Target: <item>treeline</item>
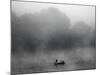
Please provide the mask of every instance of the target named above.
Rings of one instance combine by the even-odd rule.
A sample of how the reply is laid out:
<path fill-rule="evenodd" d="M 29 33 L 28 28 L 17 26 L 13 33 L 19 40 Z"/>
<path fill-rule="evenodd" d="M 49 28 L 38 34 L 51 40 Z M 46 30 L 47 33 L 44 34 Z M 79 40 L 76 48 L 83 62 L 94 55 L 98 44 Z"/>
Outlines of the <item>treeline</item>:
<path fill-rule="evenodd" d="M 91 25 L 88 25 L 81 21 L 77 22 L 76 24 L 72 26 L 69 18 L 65 14 L 61 12 L 56 8 L 47 8 L 49 9 L 42 10 L 38 13 L 28 13 L 18 17 L 14 12 L 12 12 L 11 17 L 11 27 L 12 45 L 12 53 L 15 53 L 20 51 L 24 51 L 33 52 L 37 51 L 37 49 L 41 48 L 41 49 L 43 48 L 47 50 L 61 50 L 65 49 L 67 50 L 72 48 L 81 47 L 91 47 L 95 48 L 96 40 L 95 33 L 96 35 L 95 28 L 91 27 Z"/>

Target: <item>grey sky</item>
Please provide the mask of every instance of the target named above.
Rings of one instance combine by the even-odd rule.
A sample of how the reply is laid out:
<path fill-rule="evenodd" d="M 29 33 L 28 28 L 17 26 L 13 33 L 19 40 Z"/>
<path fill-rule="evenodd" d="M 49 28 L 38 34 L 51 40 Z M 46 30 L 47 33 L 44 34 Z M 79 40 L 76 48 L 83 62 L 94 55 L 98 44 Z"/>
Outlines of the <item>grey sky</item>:
<path fill-rule="evenodd" d="M 16 1 L 12 2 L 12 12 L 13 10 L 16 14 L 17 12 L 17 15 L 21 15 L 25 13 L 32 13 L 39 12 L 39 11 L 50 7 L 54 7 L 58 8 L 61 12 L 65 13 L 70 19 L 72 24 L 74 24 L 78 21 L 83 21 L 88 24 L 91 25 L 95 25 L 95 7 L 93 6 L 87 6 L 73 5 L 69 5 L 65 4 L 67 5 L 63 4 L 65 5 L 61 4 L 54 4 L 42 3 L 28 2 L 19 2 L 21 1 L 17 2 L 19 1 Z"/>

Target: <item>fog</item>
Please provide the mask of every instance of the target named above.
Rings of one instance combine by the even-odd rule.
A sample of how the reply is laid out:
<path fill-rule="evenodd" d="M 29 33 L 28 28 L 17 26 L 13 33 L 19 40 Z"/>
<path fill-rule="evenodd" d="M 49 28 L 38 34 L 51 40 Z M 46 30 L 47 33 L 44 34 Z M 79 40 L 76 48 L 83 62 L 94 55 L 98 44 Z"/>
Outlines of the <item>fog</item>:
<path fill-rule="evenodd" d="M 80 20 L 81 22 L 81 20 L 85 22 L 89 25 L 93 25 L 94 27 L 95 23 L 95 6 L 90 6 L 92 7 L 88 6 L 82 6 L 74 5 L 74 8 L 73 5 L 61 4 L 53 4 L 41 3 L 27 2 L 22 2 L 14 1 L 16 2 L 12 2 L 12 11 L 13 9 L 14 13 L 15 11 L 18 16 L 23 14 L 26 13 L 33 13 L 40 12 L 40 10 L 45 9 L 50 7 L 54 7 L 58 8 L 61 12 L 65 12 L 63 13 L 68 16 L 71 20 L 71 23 L 74 24 L 78 21 Z"/>
<path fill-rule="evenodd" d="M 61 71 L 66 71 L 90 69 L 95 69 L 96 67 L 96 60 L 95 56 L 96 48 L 96 36 L 95 21 L 95 7 L 91 6 L 68 5 L 54 4 L 39 3 L 29 2 L 18 2 L 14 1 L 12 2 L 11 19 L 11 38 L 12 36 L 11 43 L 11 55 L 12 53 L 11 60 L 11 66 L 12 74 L 28 73 L 41 72 Z M 56 59 L 57 60 L 59 61 L 62 60 L 66 63 L 60 66 L 57 62 L 58 67 L 54 64 Z"/>

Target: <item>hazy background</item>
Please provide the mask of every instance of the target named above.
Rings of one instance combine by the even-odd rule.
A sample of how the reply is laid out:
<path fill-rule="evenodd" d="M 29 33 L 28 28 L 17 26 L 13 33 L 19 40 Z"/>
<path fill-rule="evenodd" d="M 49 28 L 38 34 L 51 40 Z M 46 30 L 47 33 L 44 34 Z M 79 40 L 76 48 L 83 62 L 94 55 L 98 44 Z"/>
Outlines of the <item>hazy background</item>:
<path fill-rule="evenodd" d="M 62 12 L 67 15 L 70 19 L 72 24 L 74 24 L 78 21 L 82 21 L 81 20 L 85 22 L 90 25 L 95 25 L 95 7 L 93 6 L 80 6 L 76 5 L 72 6 L 74 5 L 60 4 L 54 4 L 40 3 L 26 2 L 20 2 L 16 1 L 12 3 L 12 10 L 19 16 L 25 13 L 31 13 L 40 12 L 40 10 L 45 9 L 51 7 L 56 7 L 57 8 Z"/>
<path fill-rule="evenodd" d="M 94 69 L 96 64 L 95 63 L 95 58 L 96 38 L 95 33 L 96 35 L 95 24 L 95 7 L 93 6 L 84 6 L 72 5 L 48 4 L 44 3 L 24 2 L 12 2 L 12 11 L 11 18 L 12 38 L 12 47 L 11 51 L 12 55 L 12 72 L 19 73 L 27 73 L 36 72 L 55 71 L 69 70 L 88 69 Z M 65 66 L 61 66 L 58 68 L 57 68 L 53 65 L 56 59 L 60 60 L 64 60 L 66 63 L 66 65 Z"/>

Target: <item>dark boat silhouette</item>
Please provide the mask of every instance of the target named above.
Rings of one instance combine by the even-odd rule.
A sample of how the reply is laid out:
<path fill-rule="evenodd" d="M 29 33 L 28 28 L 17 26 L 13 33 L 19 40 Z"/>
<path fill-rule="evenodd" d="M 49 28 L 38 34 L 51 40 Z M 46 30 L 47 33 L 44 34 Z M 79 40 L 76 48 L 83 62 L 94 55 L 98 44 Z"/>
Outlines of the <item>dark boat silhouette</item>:
<path fill-rule="evenodd" d="M 66 64 L 64 60 L 58 61 L 56 58 L 56 62 L 55 60 L 54 64 L 56 67 L 59 66 L 64 66 Z"/>

